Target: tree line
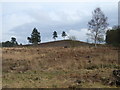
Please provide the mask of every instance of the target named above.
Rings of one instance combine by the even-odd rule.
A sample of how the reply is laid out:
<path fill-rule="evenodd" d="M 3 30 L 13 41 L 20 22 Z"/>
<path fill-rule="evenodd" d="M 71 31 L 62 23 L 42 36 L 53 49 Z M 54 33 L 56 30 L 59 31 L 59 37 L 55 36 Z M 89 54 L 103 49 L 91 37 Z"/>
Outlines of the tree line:
<path fill-rule="evenodd" d="M 29 43 L 36 44 L 40 43 L 41 41 L 40 31 L 39 33 L 38 30 L 35 28 L 34 28 L 31 34 L 31 37 L 27 37 L 27 41 L 28 39 Z M 55 41 L 57 37 L 58 38 L 57 32 L 55 30 L 53 33 L 53 38 Z M 65 39 L 65 38 L 67 35 L 65 31 L 63 31 L 61 36 Z"/>
<path fill-rule="evenodd" d="M 11 41 L 2 42 L 2 47 L 11 47 L 19 45 L 18 44 L 15 37 L 11 37 Z"/>
<path fill-rule="evenodd" d="M 29 42 L 30 43 L 34 44 L 35 45 L 39 44 L 41 41 L 41 36 L 39 31 L 35 28 L 34 28 L 32 32 L 30 37 L 27 37 L 27 39 Z M 21 45 L 23 44 L 18 44 L 18 43 L 15 37 L 11 37 L 11 41 L 2 42 L 2 46 L 5 47 L 11 47 Z M 58 38 L 57 32 L 55 30 L 53 33 L 53 38 L 55 41 L 57 37 Z M 65 38 L 67 35 L 65 31 L 63 31 L 61 36 L 65 39 Z"/>
<path fill-rule="evenodd" d="M 106 34 L 106 42 L 107 44 L 118 45 L 116 46 L 120 45 L 120 26 L 114 26 L 113 29 L 107 31 Z"/>
<path fill-rule="evenodd" d="M 88 37 L 88 39 L 90 39 L 94 41 L 95 46 L 99 43 L 106 42 L 108 44 L 120 44 L 120 26 L 118 26 L 114 27 L 110 30 L 107 29 L 108 25 L 109 25 L 107 21 L 108 19 L 105 15 L 100 8 L 96 8 L 92 13 L 92 18 L 88 23 L 88 29 L 89 33 L 87 33 Z M 40 33 L 35 27 L 32 32 L 30 37 L 27 37 L 27 39 L 29 42 L 30 43 L 35 44 L 39 44 L 41 42 L 41 38 Z M 2 46 L 5 47 L 3 46 L 7 47 L 14 46 L 18 45 L 18 44 L 15 37 L 13 37 L 12 36 L 11 41 L 2 42 Z M 53 38 L 55 41 L 57 37 L 58 38 L 57 32 L 55 30 L 53 33 Z M 65 31 L 63 31 L 61 36 L 65 39 L 65 38 L 67 35 Z M 106 34 L 106 38 L 104 40 L 104 38 Z"/>

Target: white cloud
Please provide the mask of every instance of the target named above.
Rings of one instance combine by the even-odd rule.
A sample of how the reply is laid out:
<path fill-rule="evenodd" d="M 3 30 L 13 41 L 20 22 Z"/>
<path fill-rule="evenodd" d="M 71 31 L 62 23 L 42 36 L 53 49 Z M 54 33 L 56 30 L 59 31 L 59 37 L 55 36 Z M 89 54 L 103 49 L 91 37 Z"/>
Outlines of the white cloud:
<path fill-rule="evenodd" d="M 27 15 L 26 14 L 18 13 L 12 13 L 14 14 L 4 16 L 3 19 L 3 32 L 9 32 L 9 30 L 13 29 L 15 27 L 28 23 L 34 22 L 35 20 Z"/>
<path fill-rule="evenodd" d="M 79 30 L 69 30 L 68 35 L 70 36 L 74 36 L 78 39 L 76 40 L 85 41 L 87 40 L 87 36 L 86 35 L 88 32 L 88 30 L 84 28 L 82 28 L 82 29 L 78 31 Z"/>
<path fill-rule="evenodd" d="M 81 21 L 82 17 L 76 10 L 71 11 L 67 10 L 59 10 L 57 11 L 53 11 L 48 14 L 50 16 L 51 20 L 52 20 L 56 22 L 58 22 L 64 24 L 71 24 L 76 23 L 80 21 Z"/>
<path fill-rule="evenodd" d="M 58 14 L 54 12 L 50 12 L 50 16 L 53 21 L 61 21 L 61 20 L 60 16 L 56 15 Z"/>

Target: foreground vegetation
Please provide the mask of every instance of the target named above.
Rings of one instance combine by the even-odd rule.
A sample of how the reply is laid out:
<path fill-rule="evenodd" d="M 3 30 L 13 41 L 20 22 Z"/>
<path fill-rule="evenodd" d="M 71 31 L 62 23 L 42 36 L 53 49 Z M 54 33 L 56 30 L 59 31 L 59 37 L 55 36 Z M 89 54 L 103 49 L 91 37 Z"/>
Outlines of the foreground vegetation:
<path fill-rule="evenodd" d="M 2 49 L 3 55 L 2 54 L 3 64 L 3 74 L 2 79 L 3 87 L 12 88 L 62 88 L 112 88 L 116 88 L 114 78 L 112 74 L 112 71 L 120 68 L 120 66 L 118 66 L 118 51 L 116 48 L 112 47 L 102 47 L 94 48 L 96 47 L 81 46 L 83 47 L 65 48 L 60 47 L 48 48 L 23 47 L 17 48 L 4 48 Z"/>

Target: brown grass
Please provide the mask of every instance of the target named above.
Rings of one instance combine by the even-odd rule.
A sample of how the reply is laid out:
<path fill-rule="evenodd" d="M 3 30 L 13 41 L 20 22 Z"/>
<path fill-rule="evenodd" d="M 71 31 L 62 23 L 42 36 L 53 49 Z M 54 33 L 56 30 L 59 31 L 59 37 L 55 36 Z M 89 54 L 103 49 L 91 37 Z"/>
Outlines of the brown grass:
<path fill-rule="evenodd" d="M 3 87 L 55 87 L 53 88 L 62 87 L 96 87 L 100 85 L 100 87 L 116 87 L 114 86 L 109 86 L 110 81 L 113 80 L 112 75 L 112 70 L 120 68 L 119 67 L 117 63 L 118 61 L 118 52 L 115 48 L 103 47 L 93 48 L 95 47 L 90 47 L 84 46 L 86 47 L 66 48 L 59 47 L 49 48 L 35 48 L 30 47 L 12 48 L 4 48 L 2 49 L 3 55 L 2 54 L 3 66 Z M 79 79 L 83 82 L 79 85 L 78 86 L 75 82 L 76 79 Z M 92 83 L 92 86 L 86 84 Z M 16 79 L 17 80 L 13 81 L 15 77 Z M 29 86 L 32 84 L 33 82 L 33 86 Z M 30 77 L 31 78 L 33 79 L 31 81 Z M 109 79 L 108 81 L 106 80 Z"/>

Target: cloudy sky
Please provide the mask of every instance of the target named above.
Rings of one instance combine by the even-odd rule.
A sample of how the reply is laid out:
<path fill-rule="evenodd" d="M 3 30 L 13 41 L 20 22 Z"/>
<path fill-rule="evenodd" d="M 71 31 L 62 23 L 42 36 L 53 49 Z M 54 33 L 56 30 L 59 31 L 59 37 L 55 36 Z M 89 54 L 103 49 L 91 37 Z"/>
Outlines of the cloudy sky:
<path fill-rule="evenodd" d="M 26 44 L 28 43 L 27 38 L 31 33 L 34 27 L 36 27 L 41 34 L 41 38 L 42 42 L 44 42 L 53 41 L 52 36 L 53 31 L 57 31 L 58 33 L 58 40 L 60 40 L 62 39 L 61 35 L 62 31 L 64 31 L 70 36 L 75 36 L 78 40 L 85 41 L 86 41 L 87 37 L 86 35 L 88 26 L 87 27 L 88 20 L 89 22 L 92 16 L 92 12 L 95 8 L 100 7 L 101 9 L 108 18 L 109 27 L 111 27 L 118 24 L 118 1 L 120 0 L 109 0 L 105 2 L 100 0 L 100 2 L 95 2 L 99 0 L 86 0 L 79 2 L 69 2 L 71 1 L 63 2 L 47 2 L 49 1 L 43 2 L 36 2 L 32 0 L 31 1 L 33 2 L 17 2 L 11 1 L 13 2 L 8 2 L 5 0 L 4 2 L 0 3 L 0 13 L 3 13 L 1 14 L 0 15 L 0 20 L 2 19 L 2 23 L 0 22 L 0 27 L 2 27 L 2 32 L 2 37 L 0 40 L 4 41 L 11 40 L 9 39 L 13 36 L 17 38 L 18 43 L 22 43 Z"/>

